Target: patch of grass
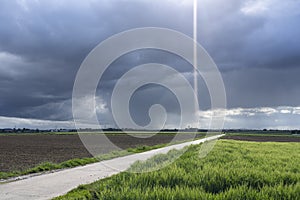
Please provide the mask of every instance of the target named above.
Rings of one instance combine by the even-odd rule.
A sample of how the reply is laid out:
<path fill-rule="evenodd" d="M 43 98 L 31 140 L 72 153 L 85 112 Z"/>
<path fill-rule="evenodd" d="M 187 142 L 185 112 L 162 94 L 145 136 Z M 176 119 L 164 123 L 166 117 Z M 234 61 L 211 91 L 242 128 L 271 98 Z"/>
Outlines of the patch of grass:
<path fill-rule="evenodd" d="M 152 146 L 143 145 L 139 145 L 135 148 L 128 148 L 127 151 L 133 153 L 139 153 L 152 150 L 154 149 L 161 148 L 167 146 L 167 144 L 160 144 Z"/>
<path fill-rule="evenodd" d="M 191 146 L 182 156 L 171 164 L 160 170 L 146 173 L 134 173 L 124 172 L 88 185 L 83 185 L 63 196 L 55 198 L 56 200 L 71 199 L 299 199 L 300 195 L 300 143 L 280 143 L 272 142 L 266 143 L 223 140 L 219 140 L 207 157 L 201 159 L 199 156 L 200 145 Z M 154 169 L 166 163 L 181 151 L 173 150 L 165 155 L 158 155 L 146 161 L 138 162 L 131 166 L 131 170 L 145 170 Z"/>

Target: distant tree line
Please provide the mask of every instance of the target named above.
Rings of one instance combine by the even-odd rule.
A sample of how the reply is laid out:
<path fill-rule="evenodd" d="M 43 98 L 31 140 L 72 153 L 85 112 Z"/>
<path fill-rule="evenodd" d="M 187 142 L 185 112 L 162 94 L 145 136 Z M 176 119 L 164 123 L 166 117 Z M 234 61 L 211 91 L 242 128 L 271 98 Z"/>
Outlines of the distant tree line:
<path fill-rule="evenodd" d="M 293 130 L 292 129 L 291 134 L 300 134 L 300 130 Z"/>
<path fill-rule="evenodd" d="M 35 129 L 21 128 L 6 128 L 4 129 L 0 129 L 0 132 L 3 133 L 39 133 L 40 131 L 39 129 Z"/>
<path fill-rule="evenodd" d="M 98 132 L 102 131 L 107 132 L 112 132 L 133 131 L 147 131 L 152 132 L 150 131 L 171 132 L 181 132 L 179 131 L 188 132 L 219 132 L 220 130 L 200 129 L 195 128 L 177 129 L 176 128 L 172 129 L 152 130 L 140 130 L 127 128 L 123 129 L 115 128 L 95 129 L 87 128 L 82 128 L 78 130 L 79 131 L 86 132 Z M 18 128 L 2 128 L 4 129 L 0 129 L 0 133 L 35 133 L 56 132 L 76 132 L 78 131 L 76 129 L 61 129 L 63 128 L 57 129 L 40 129 Z M 258 133 L 265 133 L 263 132 L 271 133 L 275 133 L 296 134 L 300 134 L 300 130 L 288 130 L 266 129 L 224 129 L 220 131 L 224 132 L 223 133 Z"/>
<path fill-rule="evenodd" d="M 37 128 L 37 129 L 21 128 L 3 128 L 5 129 L 0 129 L 0 133 L 35 133 L 52 132 L 76 132 L 76 129 L 42 129 L 42 130 Z"/>

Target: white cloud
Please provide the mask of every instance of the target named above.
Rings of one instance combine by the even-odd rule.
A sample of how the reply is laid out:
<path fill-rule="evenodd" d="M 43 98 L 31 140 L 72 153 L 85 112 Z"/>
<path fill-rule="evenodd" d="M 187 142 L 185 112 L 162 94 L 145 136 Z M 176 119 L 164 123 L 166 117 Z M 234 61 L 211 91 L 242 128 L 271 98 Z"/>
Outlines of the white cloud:
<path fill-rule="evenodd" d="M 300 128 L 300 124 L 298 123 L 300 119 L 300 107 L 281 106 L 273 108 L 269 107 L 247 108 L 235 108 L 223 110 L 219 109 L 217 110 L 213 110 L 201 111 L 198 113 L 200 121 L 200 128 L 209 128 L 209 124 L 211 123 L 211 117 L 215 114 L 217 117 L 219 112 L 221 117 L 222 112 L 226 112 L 225 123 L 224 129 L 231 128 L 236 128 L 261 129 L 265 128 L 274 129 L 296 129 Z"/>
<path fill-rule="evenodd" d="M 289 110 L 283 109 L 285 110 L 280 110 L 280 113 L 286 114 L 293 113 Z"/>
<path fill-rule="evenodd" d="M 65 128 L 69 128 L 73 129 L 74 127 L 74 123 L 71 121 L 57 121 L 45 120 L 41 120 L 25 118 L 6 117 L 0 116 L 0 127 L 3 128 L 14 128 L 12 127 L 21 128 L 29 128 L 34 129 L 38 128 L 39 129 L 46 129 Z"/>
<path fill-rule="evenodd" d="M 244 7 L 241 8 L 241 10 L 244 14 L 249 15 L 254 15 L 262 13 L 268 10 L 270 5 L 270 1 L 268 0 L 258 0 L 254 1 L 249 1 L 245 3 Z"/>
<path fill-rule="evenodd" d="M 299 120 L 300 122 L 300 107 L 281 106 L 281 107 L 272 108 L 268 107 L 256 108 L 243 108 L 221 109 L 202 111 L 198 112 L 199 118 L 199 128 L 210 128 L 211 120 L 213 115 L 217 116 L 221 116 L 226 113 L 224 129 L 232 128 L 259 129 L 267 128 L 270 129 L 299 129 L 300 127 Z M 42 129 L 57 128 L 74 128 L 74 121 L 58 121 L 44 120 L 30 119 L 10 117 L 6 117 L 0 116 L 0 128 L 11 128 L 15 127 L 20 128 L 37 128 Z M 95 112 L 97 112 L 101 119 L 99 119 L 100 123 L 102 127 L 106 127 L 111 121 L 111 116 L 105 104 L 101 99 L 98 99 L 99 105 Z M 91 124 L 87 121 L 77 125 L 77 127 L 86 128 L 97 128 L 96 124 Z M 166 128 L 177 128 L 176 124 L 169 124 Z M 171 114 L 171 118 L 177 119 L 177 117 Z M 101 123 L 105 121 L 109 123 Z M 77 111 L 83 111 L 82 109 Z"/>
<path fill-rule="evenodd" d="M 27 65 L 22 58 L 13 54 L 6 52 L 0 52 L 0 71 L 2 75 L 5 75 L 10 77 L 15 76 L 22 74 L 23 71 L 24 73 L 24 64 Z"/>
<path fill-rule="evenodd" d="M 286 1 L 278 0 L 251 0 L 245 2 L 243 7 L 241 8 L 241 12 L 246 15 L 258 16 L 261 15 L 266 15 L 270 17 L 285 17 L 299 14 L 300 12 L 299 7 L 300 3 L 299 1 L 291 0 L 284 0 Z"/>
<path fill-rule="evenodd" d="M 73 112 L 80 112 L 82 117 L 83 116 L 87 118 L 87 119 L 91 117 L 93 115 L 97 113 L 105 113 L 108 111 L 107 108 L 105 101 L 100 97 L 96 96 L 86 96 L 74 101 L 73 100 L 73 104 L 75 101 L 76 105 L 73 105 Z"/>
<path fill-rule="evenodd" d="M 292 113 L 295 114 L 300 115 L 300 107 L 296 107 L 294 108 Z"/>
<path fill-rule="evenodd" d="M 278 110 L 274 108 L 267 107 L 263 107 L 261 108 L 249 109 L 249 112 L 260 113 L 268 115 L 274 114 L 278 112 Z"/>

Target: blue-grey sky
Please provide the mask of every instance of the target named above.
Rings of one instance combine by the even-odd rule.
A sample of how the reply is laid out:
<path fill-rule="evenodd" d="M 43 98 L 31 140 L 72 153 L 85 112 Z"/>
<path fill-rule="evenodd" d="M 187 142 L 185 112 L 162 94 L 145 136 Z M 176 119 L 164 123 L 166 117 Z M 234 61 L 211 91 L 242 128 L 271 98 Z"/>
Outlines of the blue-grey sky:
<path fill-rule="evenodd" d="M 173 29 L 192 36 L 193 30 L 193 0 L 90 0 L 82 1 L 52 0 L 1 0 L 0 5 L 0 127 L 28 127 L 33 128 L 72 127 L 72 118 L 71 99 L 73 85 L 77 71 L 84 58 L 98 43 L 115 34 L 132 28 L 145 27 L 161 27 Z M 223 78 L 227 95 L 228 116 L 224 128 L 280 128 L 287 129 L 300 128 L 300 36 L 300 0 L 198 0 L 198 41 L 208 52 L 219 68 Z M 121 57 L 112 64 L 100 84 L 97 96 L 99 120 L 108 124 L 112 123 L 110 104 L 110 93 L 118 77 L 136 65 L 151 62 L 167 64 L 184 73 L 189 73 L 192 67 L 180 58 L 167 53 L 154 50 L 144 50 L 130 53 Z M 170 113 L 170 127 L 176 127 L 178 111 L 178 104 L 172 95 L 163 88 L 141 88 L 133 100 L 132 115 L 137 123 L 144 124 L 148 123 L 147 110 L 152 103 L 164 104 Z M 205 127 L 210 110 L 209 96 L 203 83 L 199 79 L 200 97 L 200 117 L 201 127 Z"/>

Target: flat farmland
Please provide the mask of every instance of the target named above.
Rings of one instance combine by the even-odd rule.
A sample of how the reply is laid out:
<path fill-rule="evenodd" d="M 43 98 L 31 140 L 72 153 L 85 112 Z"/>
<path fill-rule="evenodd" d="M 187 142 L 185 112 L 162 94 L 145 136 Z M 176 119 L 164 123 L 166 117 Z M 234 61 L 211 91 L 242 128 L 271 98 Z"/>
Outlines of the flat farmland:
<path fill-rule="evenodd" d="M 59 163 L 76 158 L 88 158 L 92 156 L 85 147 L 77 134 L 22 134 L 16 135 L 0 135 L 0 172 L 7 172 L 23 170 L 31 168 L 45 162 Z M 175 135 L 163 133 L 147 138 L 138 138 L 123 134 L 108 134 L 106 135 L 114 145 L 122 149 L 134 148 L 140 146 L 151 146 L 159 144 L 166 144 L 172 141 Z M 222 138 L 224 139 L 263 142 L 300 142 L 300 137 L 282 136 L 242 135 L 227 135 Z M 106 144 L 99 145 L 99 143 L 95 142 L 95 146 L 98 152 L 105 154 L 115 150 L 110 145 Z M 204 135 L 200 133 L 195 137 L 198 138 L 203 137 Z"/>
<path fill-rule="evenodd" d="M 245 141 L 262 142 L 300 142 L 300 137 L 292 136 L 278 136 L 270 135 L 272 136 L 262 135 L 228 135 L 221 137 L 224 139 L 236 140 Z"/>
<path fill-rule="evenodd" d="M 92 157 L 92 155 L 88 152 L 77 134 L 60 135 L 52 134 L 24 134 L 22 135 L 0 135 L 0 172 L 7 172 L 17 170 L 22 170 L 30 168 L 44 162 L 49 162 L 58 163 L 76 158 Z M 158 134 L 152 137 L 146 138 L 138 138 L 126 135 L 118 134 L 109 134 L 107 136 L 113 144 L 123 149 L 132 148 L 139 146 L 151 146 L 159 144 L 167 144 L 174 138 L 174 134 Z M 99 147 L 104 154 L 115 149 L 110 149 L 104 145 Z M 203 134 L 197 134 L 198 138 L 203 136 Z"/>

